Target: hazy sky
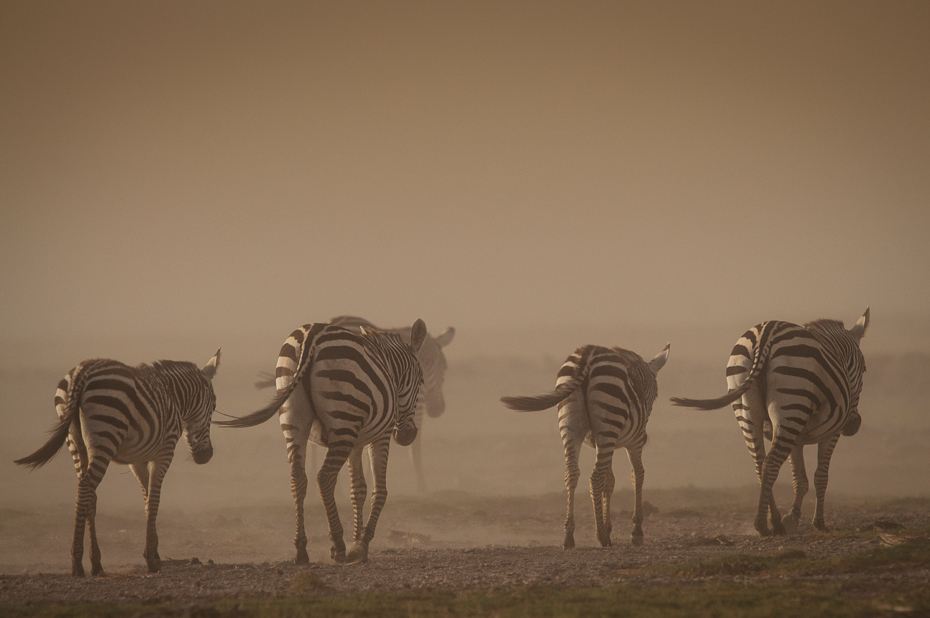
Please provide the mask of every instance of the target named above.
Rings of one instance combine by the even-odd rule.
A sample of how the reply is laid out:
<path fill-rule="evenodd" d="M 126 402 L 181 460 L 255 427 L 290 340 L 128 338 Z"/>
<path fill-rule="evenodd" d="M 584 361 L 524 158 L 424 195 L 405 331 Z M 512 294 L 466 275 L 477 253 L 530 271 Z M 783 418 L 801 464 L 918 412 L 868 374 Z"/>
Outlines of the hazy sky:
<path fill-rule="evenodd" d="M 175 1 L 57 2 L 4 0 L 0 8 L 0 338 L 197 333 L 224 341 L 255 330 L 283 335 L 301 323 L 353 312 L 392 326 L 423 317 L 432 330 L 580 324 L 733 321 L 739 332 L 761 319 L 857 318 L 869 304 L 874 316 L 930 317 L 930 2 L 808 2 L 299 2 Z"/>

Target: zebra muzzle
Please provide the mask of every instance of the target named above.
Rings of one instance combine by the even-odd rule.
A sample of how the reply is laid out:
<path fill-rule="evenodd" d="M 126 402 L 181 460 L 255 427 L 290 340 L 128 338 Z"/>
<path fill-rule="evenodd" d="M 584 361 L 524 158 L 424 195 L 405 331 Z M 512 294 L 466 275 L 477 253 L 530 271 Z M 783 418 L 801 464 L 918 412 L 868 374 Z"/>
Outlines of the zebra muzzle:
<path fill-rule="evenodd" d="M 413 426 L 403 430 L 396 428 L 393 433 L 393 437 L 396 443 L 402 446 L 408 446 L 413 443 L 417 436 L 418 430 L 416 426 Z"/>
<path fill-rule="evenodd" d="M 192 453 L 195 464 L 205 464 L 210 461 L 213 455 L 213 449 L 211 445 L 205 448 Z"/>

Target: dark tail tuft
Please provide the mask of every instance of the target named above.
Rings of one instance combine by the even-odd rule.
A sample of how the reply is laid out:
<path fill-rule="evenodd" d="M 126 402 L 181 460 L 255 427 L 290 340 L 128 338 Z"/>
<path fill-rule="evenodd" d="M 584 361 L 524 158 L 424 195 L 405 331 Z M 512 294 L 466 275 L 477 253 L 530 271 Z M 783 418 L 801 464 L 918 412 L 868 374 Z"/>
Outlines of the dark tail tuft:
<path fill-rule="evenodd" d="M 40 467 L 52 459 L 58 452 L 64 444 L 68 435 L 71 425 L 73 417 L 73 413 L 69 409 L 69 413 L 58 422 L 50 431 L 51 436 L 42 447 L 30 455 L 14 461 L 14 463 L 33 469 Z"/>
<path fill-rule="evenodd" d="M 554 391 L 546 395 L 534 396 L 505 396 L 500 399 L 507 407 L 516 411 L 524 412 L 533 411 L 541 411 L 556 406 L 572 394 L 581 382 L 578 378 L 574 378 L 570 381 L 564 382 L 557 387 Z"/>

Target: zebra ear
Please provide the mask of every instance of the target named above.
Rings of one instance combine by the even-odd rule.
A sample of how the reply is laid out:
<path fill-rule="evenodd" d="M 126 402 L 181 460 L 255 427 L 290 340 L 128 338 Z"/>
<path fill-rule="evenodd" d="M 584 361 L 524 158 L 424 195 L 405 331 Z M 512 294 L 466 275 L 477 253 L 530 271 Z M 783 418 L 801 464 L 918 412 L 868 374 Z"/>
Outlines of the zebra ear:
<path fill-rule="evenodd" d="M 427 334 L 427 329 L 423 319 L 418 319 L 414 324 L 411 331 L 411 347 L 414 353 L 418 353 L 426 338 Z"/>
<path fill-rule="evenodd" d="M 863 337 L 868 327 L 870 320 L 870 308 L 867 308 L 863 315 L 860 318 L 853 327 L 850 332 L 854 338 L 858 341 Z"/>
<path fill-rule="evenodd" d="M 216 374 L 218 367 L 220 363 L 221 348 L 216 353 L 204 367 L 202 371 L 204 375 L 207 379 L 212 381 L 213 378 Z"/>
<path fill-rule="evenodd" d="M 456 331 L 455 331 L 454 327 L 448 327 L 444 333 L 435 338 L 440 347 L 446 347 L 453 339 Z"/>
<path fill-rule="evenodd" d="M 670 343 L 665 346 L 665 348 L 652 360 L 647 364 L 654 375 L 657 375 L 658 371 L 664 366 L 669 356 Z"/>

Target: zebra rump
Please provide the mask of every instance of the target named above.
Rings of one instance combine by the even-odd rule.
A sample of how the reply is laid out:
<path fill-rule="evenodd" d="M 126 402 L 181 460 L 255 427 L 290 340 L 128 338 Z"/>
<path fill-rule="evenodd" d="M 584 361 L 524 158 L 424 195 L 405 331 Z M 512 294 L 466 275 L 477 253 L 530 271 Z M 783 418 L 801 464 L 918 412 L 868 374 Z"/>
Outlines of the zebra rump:
<path fill-rule="evenodd" d="M 713 399 L 693 399 L 672 397 L 671 402 L 677 406 L 688 407 L 703 410 L 714 410 L 722 408 L 733 403 L 742 397 L 752 386 L 762 373 L 772 347 L 772 338 L 767 336 L 767 331 L 774 327 L 774 322 L 770 322 L 765 325 L 760 337 L 766 345 L 756 347 L 753 363 L 749 374 L 744 382 L 724 396 Z"/>
<path fill-rule="evenodd" d="M 305 339 L 302 332 L 299 328 L 291 334 L 291 338 L 297 338 L 300 342 L 300 347 L 295 358 L 299 359 L 297 371 L 294 375 L 292 380 L 284 389 L 279 391 L 267 406 L 251 414 L 225 421 L 213 421 L 214 424 L 227 427 L 242 428 L 256 426 L 270 419 L 287 401 L 302 381 L 304 375 L 312 363 L 308 362 L 312 355 L 317 334 L 329 325 L 324 323 L 317 323 L 312 326 Z M 291 346 L 286 343 L 282 348 L 281 354 L 285 354 L 285 350 Z"/>

